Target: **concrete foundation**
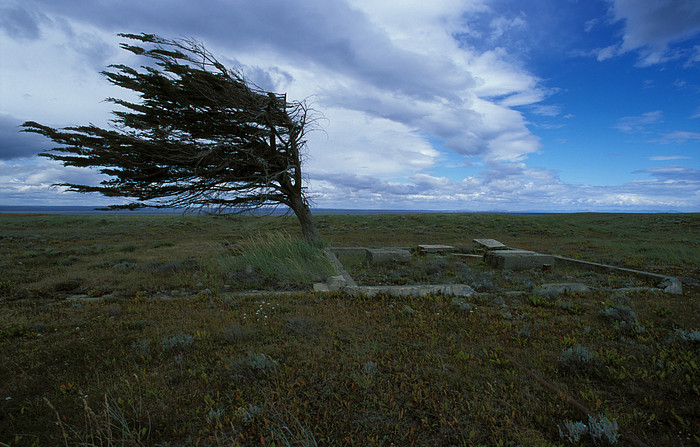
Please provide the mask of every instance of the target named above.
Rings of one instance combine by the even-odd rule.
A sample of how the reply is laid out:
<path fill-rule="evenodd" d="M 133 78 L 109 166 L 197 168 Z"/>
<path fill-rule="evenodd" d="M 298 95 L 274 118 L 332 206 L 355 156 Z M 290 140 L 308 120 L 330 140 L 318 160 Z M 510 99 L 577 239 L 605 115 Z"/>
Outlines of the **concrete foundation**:
<path fill-rule="evenodd" d="M 440 245 L 419 245 L 419 250 L 423 250 L 427 253 L 438 253 L 447 252 L 465 262 L 479 263 L 483 260 L 495 268 L 507 270 L 521 270 L 534 269 L 548 271 L 555 263 L 574 266 L 586 269 L 630 274 L 659 280 L 656 290 L 672 294 L 683 294 L 682 283 L 678 278 L 640 271 L 539 253 L 527 250 L 512 249 L 493 239 L 474 239 L 475 246 L 486 253 L 482 255 L 454 253 L 455 247 Z M 338 275 L 328 278 L 327 282 L 314 284 L 314 291 L 330 291 L 341 290 L 353 294 L 366 294 L 372 296 L 380 294 L 421 297 L 429 295 L 469 296 L 475 293 L 468 285 L 458 284 L 435 285 L 379 286 L 358 286 L 333 253 L 367 256 L 368 261 L 374 265 L 411 262 L 411 253 L 407 247 L 374 249 L 359 247 L 336 247 L 325 250 L 336 269 Z M 561 283 L 544 285 L 539 288 L 538 293 L 555 295 L 574 292 L 585 293 L 589 287 L 582 284 Z"/>

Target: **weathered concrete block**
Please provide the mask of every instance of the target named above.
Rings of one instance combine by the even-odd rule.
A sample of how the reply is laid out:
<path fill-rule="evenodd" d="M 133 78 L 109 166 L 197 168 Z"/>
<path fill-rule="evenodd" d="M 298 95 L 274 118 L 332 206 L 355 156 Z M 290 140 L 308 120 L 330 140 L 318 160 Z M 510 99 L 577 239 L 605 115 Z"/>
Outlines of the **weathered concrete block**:
<path fill-rule="evenodd" d="M 555 298 L 561 294 L 568 293 L 586 293 L 590 292 L 590 288 L 584 284 L 578 283 L 554 283 L 552 284 L 544 284 L 534 289 L 533 293 L 550 298 Z"/>
<path fill-rule="evenodd" d="M 677 278 L 673 277 L 667 277 L 657 286 L 663 289 L 666 293 L 675 294 L 683 294 L 683 290 L 681 281 Z"/>
<path fill-rule="evenodd" d="M 538 253 L 526 250 L 489 250 L 485 256 L 485 261 L 495 268 L 506 270 L 515 270 L 542 269 L 542 265 L 550 265 L 554 263 L 553 256 Z"/>
<path fill-rule="evenodd" d="M 347 286 L 347 281 L 343 275 L 338 275 L 336 276 L 332 276 L 327 279 L 326 283 L 328 286 L 329 290 L 334 291 L 342 289 Z"/>
<path fill-rule="evenodd" d="M 375 265 L 379 265 L 389 263 L 405 263 L 410 262 L 412 255 L 408 250 L 398 249 L 383 248 L 381 249 L 367 249 L 367 258 L 370 264 Z"/>

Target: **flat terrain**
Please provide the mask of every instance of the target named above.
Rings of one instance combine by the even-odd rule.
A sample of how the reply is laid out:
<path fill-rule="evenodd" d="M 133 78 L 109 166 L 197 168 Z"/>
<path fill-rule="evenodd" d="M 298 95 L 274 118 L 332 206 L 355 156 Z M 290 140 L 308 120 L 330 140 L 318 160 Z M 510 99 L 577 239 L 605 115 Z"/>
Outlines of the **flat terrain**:
<path fill-rule="evenodd" d="M 418 244 L 445 244 L 468 248 L 473 238 L 494 238 L 509 246 L 675 276 L 684 282 L 684 295 L 618 288 L 642 285 L 629 278 L 558 271 L 549 277 L 541 272 L 502 273 L 479 264 L 466 266 L 450 260 L 427 258 L 414 265 L 383 271 L 354 260 L 358 282 L 390 284 L 461 280 L 481 293 L 461 300 L 440 296 L 423 298 L 365 297 L 310 292 L 311 285 L 329 274 L 320 267 L 281 276 L 238 260 L 270 235 L 299 233 L 294 217 L 0 215 L 0 445 L 456 445 L 570 445 L 584 423 L 588 429 L 574 445 L 692 445 L 700 442 L 700 214 L 575 214 L 531 216 L 487 214 L 418 214 L 414 215 L 316 215 L 325 246 L 414 246 Z M 591 292 L 540 296 L 537 285 L 569 277 L 589 281 Z"/>

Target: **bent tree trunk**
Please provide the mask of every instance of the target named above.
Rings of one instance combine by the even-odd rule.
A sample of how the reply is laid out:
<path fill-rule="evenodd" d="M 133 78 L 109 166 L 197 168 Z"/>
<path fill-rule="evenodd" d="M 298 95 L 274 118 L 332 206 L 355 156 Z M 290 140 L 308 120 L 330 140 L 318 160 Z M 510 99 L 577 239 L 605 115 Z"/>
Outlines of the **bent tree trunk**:
<path fill-rule="evenodd" d="M 311 243 L 318 242 L 320 238 L 317 230 L 314 218 L 308 205 L 301 196 L 293 196 L 291 202 L 291 207 L 298 219 L 301 225 L 302 234 L 307 241 Z"/>

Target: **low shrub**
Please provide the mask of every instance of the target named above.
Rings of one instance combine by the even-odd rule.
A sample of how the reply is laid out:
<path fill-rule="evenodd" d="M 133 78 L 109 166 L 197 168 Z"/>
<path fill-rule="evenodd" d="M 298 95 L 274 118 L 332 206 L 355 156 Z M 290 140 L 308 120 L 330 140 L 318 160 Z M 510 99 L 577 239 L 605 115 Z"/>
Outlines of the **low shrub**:
<path fill-rule="evenodd" d="M 559 362 L 564 366 L 572 370 L 589 370 L 593 368 L 597 365 L 598 361 L 597 355 L 589 351 L 584 347 L 578 344 L 577 344 L 572 347 L 565 349 L 559 357 Z"/>
<path fill-rule="evenodd" d="M 602 441 L 610 444 L 615 444 L 619 441 L 618 424 L 616 420 L 611 421 L 603 415 L 598 417 L 594 416 L 589 416 L 587 425 L 581 421 L 565 421 L 563 425 L 564 430 L 560 425 L 558 428 L 560 438 L 565 439 L 573 444 L 578 444 L 585 435 L 589 433 L 595 445 Z"/>
<path fill-rule="evenodd" d="M 161 340 L 161 348 L 165 351 L 172 351 L 183 352 L 194 342 L 194 338 L 191 334 L 181 333 L 171 337 L 166 337 Z"/>
<path fill-rule="evenodd" d="M 586 424 L 581 421 L 565 421 L 563 424 L 563 431 L 561 426 L 558 427 L 559 434 L 560 438 L 568 440 L 571 443 L 579 443 L 582 436 L 588 432 L 588 428 Z"/>
<path fill-rule="evenodd" d="M 131 346 L 131 354 L 133 358 L 138 359 L 146 359 L 151 355 L 150 343 L 148 339 L 138 339 L 133 342 Z"/>
<path fill-rule="evenodd" d="M 602 311 L 602 315 L 606 318 L 614 322 L 626 322 L 630 324 L 637 324 L 637 317 L 635 313 L 628 305 L 618 304 L 614 304 L 613 306 L 607 307 Z"/>
<path fill-rule="evenodd" d="M 288 333 L 292 335 L 301 336 L 314 336 L 318 334 L 318 323 L 312 318 L 297 317 L 293 317 L 286 321 L 286 328 Z"/>
<path fill-rule="evenodd" d="M 273 371 L 277 369 L 279 365 L 278 361 L 275 360 L 268 355 L 263 353 L 250 353 L 247 362 L 247 366 L 253 370 L 261 372 L 266 372 Z"/>
<path fill-rule="evenodd" d="M 276 371 L 279 367 L 279 362 L 268 355 L 263 353 L 250 352 L 246 358 L 242 358 L 236 359 L 229 363 L 228 369 L 231 379 L 235 381 L 239 381 L 260 380 L 266 377 L 270 373 Z"/>
<path fill-rule="evenodd" d="M 700 330 L 690 330 L 676 329 L 675 332 L 679 339 L 685 342 L 695 345 L 700 345 Z"/>
<path fill-rule="evenodd" d="M 225 328 L 223 332 L 223 339 L 229 343 L 235 343 L 243 341 L 250 337 L 251 333 L 249 329 L 245 328 L 234 322 Z"/>
<path fill-rule="evenodd" d="M 436 276 L 441 274 L 445 272 L 449 269 L 449 263 L 447 260 L 440 258 L 434 259 L 426 262 L 424 266 L 425 273 L 429 276 Z"/>
<path fill-rule="evenodd" d="M 645 328 L 643 326 L 639 325 L 637 317 L 634 311 L 628 305 L 622 304 L 614 304 L 605 308 L 601 313 L 602 316 L 615 324 L 616 329 L 621 332 L 627 334 L 638 334 L 644 332 Z"/>
<path fill-rule="evenodd" d="M 616 444 L 620 436 L 618 432 L 618 424 L 616 420 L 611 421 L 605 416 L 601 416 L 597 418 L 589 415 L 589 432 L 597 444 L 598 440 L 609 442 L 611 444 Z"/>

